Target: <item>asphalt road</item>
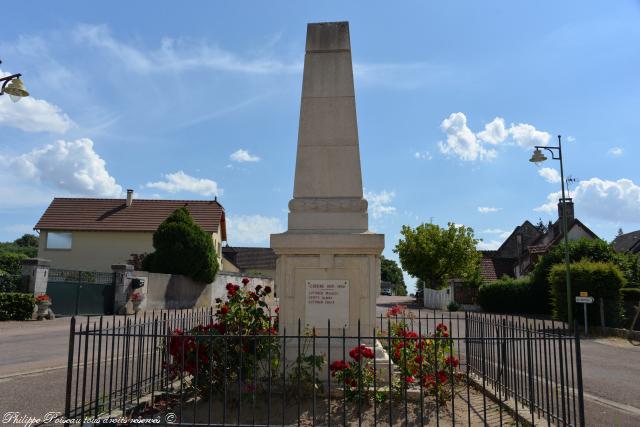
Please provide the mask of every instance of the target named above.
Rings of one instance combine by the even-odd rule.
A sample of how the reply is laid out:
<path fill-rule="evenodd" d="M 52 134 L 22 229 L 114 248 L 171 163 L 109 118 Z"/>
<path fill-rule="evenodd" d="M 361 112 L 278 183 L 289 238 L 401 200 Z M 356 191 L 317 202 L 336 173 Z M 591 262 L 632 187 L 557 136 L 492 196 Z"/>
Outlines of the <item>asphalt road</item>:
<path fill-rule="evenodd" d="M 62 411 L 64 404 L 69 323 L 69 318 L 38 322 L 0 322 L 0 417 L 10 410 L 37 417 L 49 411 Z M 589 426 L 640 426 L 640 346 L 634 346 L 623 339 L 582 339 L 582 353 L 586 419 Z M 410 299 L 399 297 L 379 297 L 378 312 L 382 314 L 393 304 L 410 302 Z M 462 329 L 465 323 L 459 322 Z"/>

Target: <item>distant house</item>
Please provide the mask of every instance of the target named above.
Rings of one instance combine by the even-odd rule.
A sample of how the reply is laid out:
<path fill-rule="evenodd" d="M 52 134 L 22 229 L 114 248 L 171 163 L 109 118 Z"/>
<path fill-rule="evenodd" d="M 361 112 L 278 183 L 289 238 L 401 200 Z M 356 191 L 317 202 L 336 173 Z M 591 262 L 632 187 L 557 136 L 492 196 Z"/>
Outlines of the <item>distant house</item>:
<path fill-rule="evenodd" d="M 633 232 L 621 234 L 614 239 L 612 243 L 613 249 L 617 252 L 621 253 L 625 253 L 640 254 L 640 230 L 638 230 Z"/>
<path fill-rule="evenodd" d="M 226 246 L 222 248 L 223 264 L 231 264 L 229 268 L 244 274 L 260 275 L 275 278 L 276 264 L 277 257 L 275 253 L 271 248 L 259 247 L 238 247 Z"/>
<path fill-rule="evenodd" d="M 110 271 L 113 264 L 135 263 L 135 259 L 154 251 L 152 240 L 153 234 L 161 223 L 173 212 L 180 207 L 186 207 L 196 223 L 212 236 L 214 247 L 218 255 L 218 262 L 222 264 L 221 250 L 223 241 L 227 240 L 224 208 L 216 200 L 204 201 L 178 200 L 155 200 L 133 199 L 133 191 L 129 190 L 126 199 L 68 198 L 54 198 L 34 228 L 40 233 L 38 257 L 51 260 L 53 268 L 92 271 Z"/>
<path fill-rule="evenodd" d="M 553 223 L 549 223 L 548 227 L 534 226 L 530 221 L 524 221 L 522 225 L 516 227 L 512 233 L 495 252 L 484 251 L 481 272 L 483 279 L 490 281 L 494 276 L 499 278 L 505 275 L 518 278 L 530 273 L 540 257 L 547 253 L 553 247 L 561 243 L 564 239 L 562 215 L 563 216 L 562 201 L 558 202 L 558 219 Z M 567 203 L 567 218 L 568 240 L 573 241 L 583 238 L 592 239 L 599 237 L 574 216 L 574 204 L 569 197 Z M 493 272 L 490 265 L 493 264 Z"/>

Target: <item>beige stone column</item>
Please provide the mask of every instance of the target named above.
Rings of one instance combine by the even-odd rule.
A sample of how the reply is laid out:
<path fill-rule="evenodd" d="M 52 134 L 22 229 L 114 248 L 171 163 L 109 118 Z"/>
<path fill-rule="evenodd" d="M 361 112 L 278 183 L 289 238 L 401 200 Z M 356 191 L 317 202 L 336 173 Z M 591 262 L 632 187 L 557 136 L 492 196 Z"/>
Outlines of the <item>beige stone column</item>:
<path fill-rule="evenodd" d="M 384 235 L 368 232 L 367 202 L 363 195 L 349 29 L 348 22 L 308 24 L 293 197 L 289 204 L 288 229 L 285 233 L 271 235 L 271 246 L 277 254 L 276 282 L 280 304 L 280 329 L 290 335 L 297 335 L 299 319 L 302 328 L 315 328 L 317 334 L 325 336 L 329 333 L 338 339 L 344 329 L 349 338 L 347 346 L 353 346 L 359 331 L 362 337 L 373 336 L 375 324 L 375 306 L 380 284 L 380 255 L 384 247 Z M 326 353 L 331 346 L 332 360 L 342 357 L 341 340 L 336 339 L 330 346 L 321 340 L 316 341 L 317 352 Z M 373 340 L 362 339 L 363 343 L 373 345 Z"/>

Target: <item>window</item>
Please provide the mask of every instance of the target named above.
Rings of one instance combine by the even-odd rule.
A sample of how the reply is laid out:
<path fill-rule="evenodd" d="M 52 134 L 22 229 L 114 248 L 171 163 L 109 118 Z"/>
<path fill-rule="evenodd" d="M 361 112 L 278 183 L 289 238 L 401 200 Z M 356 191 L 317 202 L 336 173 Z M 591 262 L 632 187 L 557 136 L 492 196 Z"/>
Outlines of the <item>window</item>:
<path fill-rule="evenodd" d="M 47 249 L 71 249 L 72 245 L 72 233 L 68 232 L 47 232 Z"/>

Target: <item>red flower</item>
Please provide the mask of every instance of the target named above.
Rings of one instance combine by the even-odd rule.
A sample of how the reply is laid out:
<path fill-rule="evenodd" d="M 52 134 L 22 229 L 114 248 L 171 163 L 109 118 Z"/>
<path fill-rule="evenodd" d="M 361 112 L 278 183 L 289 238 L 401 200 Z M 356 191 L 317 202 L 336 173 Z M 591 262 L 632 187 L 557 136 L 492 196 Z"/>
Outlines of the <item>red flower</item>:
<path fill-rule="evenodd" d="M 437 372 L 437 378 L 439 383 L 441 384 L 445 384 L 447 381 L 448 377 L 446 373 L 446 372 L 442 371 L 442 370 Z"/>
<path fill-rule="evenodd" d="M 435 383 L 435 379 L 433 375 L 429 374 L 425 375 L 424 375 L 422 379 L 423 386 L 428 387 L 430 387 L 434 385 Z"/>
<path fill-rule="evenodd" d="M 275 308 L 275 313 L 278 314 L 279 314 L 280 311 L 279 306 Z"/>
<path fill-rule="evenodd" d="M 387 317 L 394 317 L 400 314 L 404 313 L 406 307 L 402 305 L 396 305 L 389 309 L 386 313 Z"/>
<path fill-rule="evenodd" d="M 344 360 L 337 360 L 330 364 L 330 370 L 333 376 L 335 376 L 336 372 L 342 371 L 350 368 L 350 364 L 347 362 L 342 361 Z"/>
<path fill-rule="evenodd" d="M 420 355 L 417 355 L 415 358 L 415 362 L 418 363 L 422 363 L 423 359 L 424 358 Z"/>
<path fill-rule="evenodd" d="M 405 379 L 406 382 L 409 383 L 414 383 L 415 381 L 414 377 L 410 376 L 407 376 Z"/>
<path fill-rule="evenodd" d="M 458 359 L 455 357 L 451 356 L 447 356 L 445 359 L 445 363 L 455 368 L 458 367 L 459 363 Z"/>
<path fill-rule="evenodd" d="M 232 297 L 236 294 L 236 290 L 233 288 L 232 288 L 228 290 L 228 294 L 231 298 Z"/>
<path fill-rule="evenodd" d="M 357 361 L 360 361 L 362 357 L 370 359 L 374 358 L 374 354 L 373 350 L 369 348 L 364 345 L 359 345 L 361 346 L 355 347 L 349 352 L 350 357 Z"/>
<path fill-rule="evenodd" d="M 225 303 L 220 309 L 220 314 L 225 315 L 229 312 L 229 309 L 227 305 Z"/>
<path fill-rule="evenodd" d="M 436 326 L 436 330 L 439 332 L 446 332 L 448 328 L 447 327 L 444 323 L 440 323 Z"/>
<path fill-rule="evenodd" d="M 246 277 L 245 276 L 242 280 L 242 283 L 246 286 L 250 281 L 250 279 Z"/>
<path fill-rule="evenodd" d="M 227 283 L 226 288 L 227 291 L 229 291 L 234 288 L 234 284 L 232 283 Z"/>
<path fill-rule="evenodd" d="M 265 294 L 270 294 L 272 289 L 271 288 L 270 286 L 266 286 L 264 289 Z"/>

